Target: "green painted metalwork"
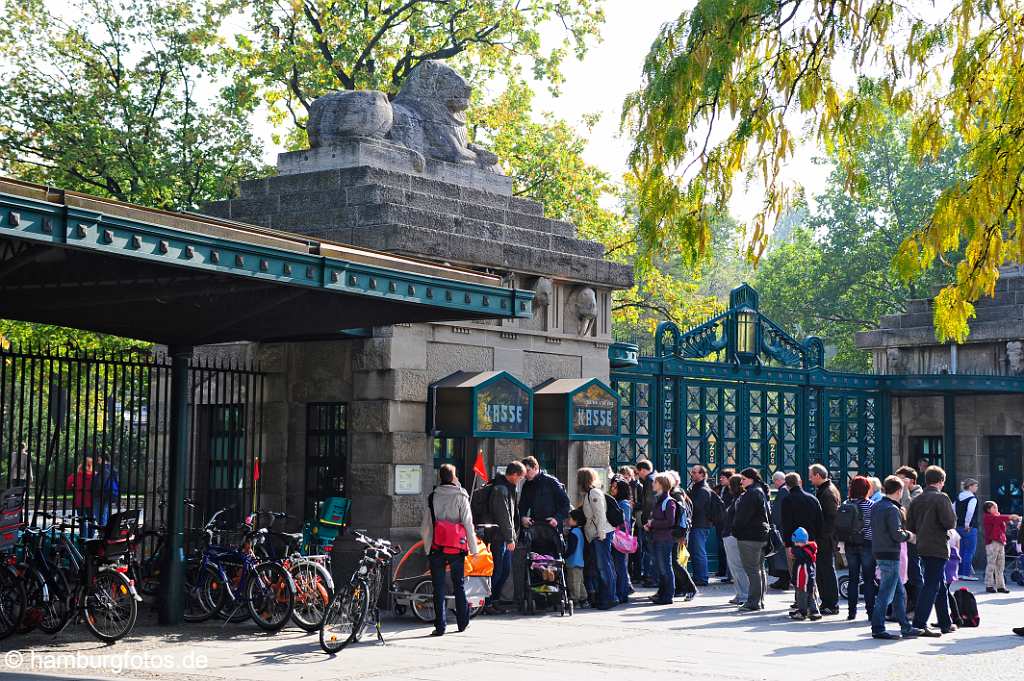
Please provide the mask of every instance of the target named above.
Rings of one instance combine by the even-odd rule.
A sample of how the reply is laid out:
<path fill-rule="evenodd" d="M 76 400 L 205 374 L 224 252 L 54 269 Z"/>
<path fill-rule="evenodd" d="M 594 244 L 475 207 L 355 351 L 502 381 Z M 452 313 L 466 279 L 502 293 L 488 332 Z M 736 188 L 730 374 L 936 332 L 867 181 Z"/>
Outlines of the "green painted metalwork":
<path fill-rule="evenodd" d="M 609 359 L 611 368 L 620 368 L 633 367 L 637 366 L 639 359 L 639 348 L 633 343 L 615 342 L 609 348 Z"/>
<path fill-rule="evenodd" d="M 472 283 L 317 254 L 318 244 L 311 242 L 300 250 L 292 250 L 296 244 L 267 234 L 244 240 L 232 239 L 187 229 L 167 226 L 0 191 L 0 237 L 41 245 L 64 247 L 169 265 L 189 270 L 222 273 L 243 278 L 338 292 L 499 317 L 529 318 L 532 314 L 533 292 Z M 206 217 L 178 215 L 179 220 L 205 221 Z"/>
<path fill-rule="evenodd" d="M 849 474 L 885 475 L 889 468 L 889 411 L 884 376 L 836 374 L 823 369 L 824 343 L 814 336 L 799 342 L 759 312 L 757 291 L 745 284 L 732 292 L 730 309 L 685 332 L 669 321 L 660 325 L 655 336 L 655 357 L 640 357 L 634 366 L 614 366 L 610 378 L 622 401 L 620 436 L 613 459 L 615 464 L 649 458 L 659 467 L 679 469 L 702 463 L 714 473 L 723 468 L 756 467 L 766 477 L 779 470 L 805 473 L 809 463 L 825 463 L 844 490 Z"/>

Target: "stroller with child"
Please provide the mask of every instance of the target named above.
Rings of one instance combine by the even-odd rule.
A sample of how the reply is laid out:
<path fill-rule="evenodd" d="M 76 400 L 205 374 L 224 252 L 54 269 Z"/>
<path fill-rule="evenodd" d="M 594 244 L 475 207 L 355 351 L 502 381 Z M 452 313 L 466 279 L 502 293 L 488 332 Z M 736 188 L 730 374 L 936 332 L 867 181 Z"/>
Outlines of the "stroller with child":
<path fill-rule="evenodd" d="M 526 552 L 523 598 L 520 611 L 528 615 L 535 614 L 539 608 L 553 611 L 557 610 L 561 616 L 572 616 L 574 607 L 570 597 L 566 576 L 565 553 L 565 541 L 559 529 L 543 524 L 538 524 L 525 529 L 520 533 L 519 542 Z"/>

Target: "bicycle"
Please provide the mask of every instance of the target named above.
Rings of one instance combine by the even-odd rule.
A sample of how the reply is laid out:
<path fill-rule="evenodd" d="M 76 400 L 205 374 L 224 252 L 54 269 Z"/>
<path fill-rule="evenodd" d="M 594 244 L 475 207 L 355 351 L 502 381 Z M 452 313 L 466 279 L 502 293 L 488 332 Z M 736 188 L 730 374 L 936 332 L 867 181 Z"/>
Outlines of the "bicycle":
<path fill-rule="evenodd" d="M 192 622 L 202 622 L 217 614 L 228 622 L 240 622 L 251 617 L 260 628 L 269 631 L 277 631 L 284 627 L 294 611 L 295 585 L 289 572 L 275 562 L 258 560 L 252 549 L 254 539 L 267 532 L 265 528 L 255 531 L 246 525 L 237 548 L 220 539 L 215 544 L 215 535 L 224 530 L 221 517 L 234 509 L 228 506 L 215 513 L 205 527 L 208 543 L 198 560 L 191 560 L 186 571 L 185 590 L 185 620 Z M 246 609 L 239 612 L 244 603 Z"/>
<path fill-rule="evenodd" d="M 295 606 L 292 616 L 293 623 L 308 632 L 317 631 L 334 592 L 334 583 L 330 571 L 330 555 L 326 553 L 317 555 L 303 555 L 300 549 L 303 541 L 303 533 L 274 532 L 270 529 L 276 520 L 290 518 L 288 514 L 269 511 L 260 511 L 250 516 L 248 524 L 259 529 L 261 516 L 269 516 L 266 533 L 258 535 L 253 541 L 253 550 L 257 557 L 279 563 L 291 574 L 295 585 Z M 281 545 L 283 550 L 278 550 L 275 544 Z"/>
<path fill-rule="evenodd" d="M 15 555 L 6 556 L 0 552 L 0 640 L 5 639 L 17 631 L 28 608 L 27 597 L 23 582 L 17 575 L 14 570 L 16 559 Z"/>
<path fill-rule="evenodd" d="M 336 654 L 351 642 L 361 640 L 369 624 L 373 626 L 380 644 L 385 644 L 380 625 L 379 603 L 385 579 L 393 559 L 400 551 L 399 546 L 394 546 L 387 540 L 370 538 L 359 530 L 353 530 L 356 541 L 364 546 L 364 553 L 350 579 L 348 586 L 337 591 L 325 611 L 319 634 L 321 648 L 329 654 Z"/>
<path fill-rule="evenodd" d="M 161 512 L 161 518 L 158 528 L 144 531 L 138 544 L 138 558 L 133 563 L 132 576 L 140 592 L 147 597 L 155 598 L 159 595 L 160 573 L 165 560 L 164 551 L 167 541 L 168 532 L 164 517 L 164 512 L 167 505 L 165 490 L 161 487 L 157 490 L 160 500 L 157 506 Z M 186 508 L 195 510 L 196 506 L 186 497 L 184 501 Z"/>
<path fill-rule="evenodd" d="M 57 518 L 45 533 L 55 535 L 52 564 L 47 557 L 47 567 L 61 574 L 62 579 L 52 581 L 60 590 L 50 595 L 55 600 L 52 633 L 57 633 L 65 628 L 72 618 L 77 616 L 100 641 L 112 643 L 124 638 L 133 630 L 138 614 L 138 603 L 142 600 L 128 576 L 128 555 L 138 530 L 140 510 L 131 510 L 112 514 L 100 537 L 84 540 L 84 555 L 63 530 L 64 520 Z M 40 542 L 44 532 L 38 530 Z"/>

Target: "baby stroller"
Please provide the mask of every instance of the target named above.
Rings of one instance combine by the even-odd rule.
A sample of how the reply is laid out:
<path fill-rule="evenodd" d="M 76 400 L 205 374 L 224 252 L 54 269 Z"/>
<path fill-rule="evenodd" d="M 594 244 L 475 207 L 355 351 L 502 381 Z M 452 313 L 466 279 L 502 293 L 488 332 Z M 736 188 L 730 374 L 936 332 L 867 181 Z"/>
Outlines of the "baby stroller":
<path fill-rule="evenodd" d="M 393 583 L 394 610 L 396 615 L 403 616 L 408 609 L 414 616 L 424 622 L 433 623 L 435 618 L 433 596 L 433 588 L 426 551 L 423 542 L 419 541 L 404 554 L 396 567 Z M 486 526 L 476 526 L 477 542 L 480 553 L 466 558 L 464 587 L 466 592 L 470 618 L 474 617 L 482 611 L 486 598 L 490 596 L 490 586 L 494 563 L 487 545 L 481 537 Z M 446 608 L 455 611 L 455 600 L 449 578 L 446 601 Z"/>
<path fill-rule="evenodd" d="M 525 563 L 524 591 L 521 612 L 528 615 L 536 614 L 538 607 L 559 611 L 560 616 L 573 615 L 573 604 L 569 594 L 565 571 L 565 546 L 564 539 L 558 529 L 539 524 L 525 529 L 520 533 L 519 542 L 527 552 L 527 559 Z"/>
<path fill-rule="evenodd" d="M 1012 581 L 1024 587 L 1024 547 L 1021 542 L 1022 536 L 1021 532 L 1022 528 L 1022 523 L 1017 522 L 1008 526 L 1007 530 L 1006 557 L 1005 573 L 1007 581 Z"/>

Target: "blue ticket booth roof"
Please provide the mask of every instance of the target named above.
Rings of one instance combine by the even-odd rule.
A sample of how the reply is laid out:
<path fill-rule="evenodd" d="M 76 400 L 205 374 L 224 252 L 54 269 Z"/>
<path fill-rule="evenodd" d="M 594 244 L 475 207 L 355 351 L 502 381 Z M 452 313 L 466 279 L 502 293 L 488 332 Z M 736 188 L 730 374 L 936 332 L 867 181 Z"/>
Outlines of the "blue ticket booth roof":
<path fill-rule="evenodd" d="M 484 372 L 457 372 L 432 384 L 430 392 L 431 405 L 428 410 L 434 420 L 429 429 L 436 434 L 444 437 L 509 438 L 533 438 L 533 392 L 525 383 L 506 371 L 488 371 Z"/>

